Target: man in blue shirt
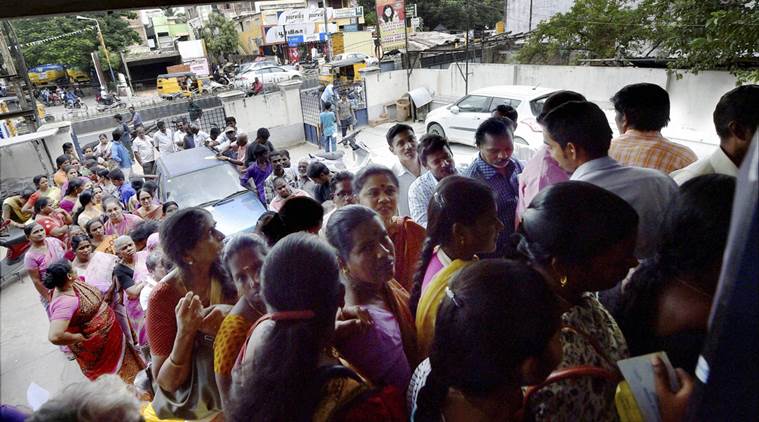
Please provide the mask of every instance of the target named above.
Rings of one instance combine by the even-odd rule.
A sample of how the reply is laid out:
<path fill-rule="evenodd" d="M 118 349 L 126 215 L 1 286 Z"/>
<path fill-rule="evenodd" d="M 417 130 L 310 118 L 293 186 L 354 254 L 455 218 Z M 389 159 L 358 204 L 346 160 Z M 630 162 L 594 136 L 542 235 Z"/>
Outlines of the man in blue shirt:
<path fill-rule="evenodd" d="M 143 121 L 139 112 L 136 111 L 134 106 L 130 106 L 128 110 L 131 114 L 131 117 L 130 122 L 135 130 L 140 126 L 143 126 Z"/>
<path fill-rule="evenodd" d="M 125 176 L 123 172 L 119 169 L 115 169 L 110 171 L 109 176 L 113 184 L 117 189 L 118 198 L 125 210 L 127 208 L 130 198 L 136 194 L 130 183 L 125 180 Z"/>
<path fill-rule="evenodd" d="M 122 128 L 117 128 L 112 133 L 113 141 L 111 147 L 111 159 L 118 163 L 119 167 L 123 173 L 127 177 L 131 176 L 132 161 L 128 150 L 121 140 L 122 138 Z"/>
<path fill-rule="evenodd" d="M 336 141 L 335 136 L 336 128 L 336 118 L 335 113 L 331 111 L 331 104 L 328 103 L 324 106 L 326 110 L 320 113 L 320 124 L 324 141 L 324 148 L 326 152 L 332 152 L 336 151 Z"/>
<path fill-rule="evenodd" d="M 475 134 L 475 143 L 480 152 L 463 174 L 465 176 L 480 179 L 490 187 L 496 195 L 496 201 L 498 212 L 498 216 L 504 226 L 497 240 L 496 251 L 487 257 L 501 257 L 514 251 L 509 239 L 515 228 L 515 216 L 518 197 L 518 176 L 523 170 L 522 164 L 511 156 L 514 150 L 513 137 L 514 124 L 511 120 L 498 117 L 494 117 L 486 120 L 479 126 Z"/>

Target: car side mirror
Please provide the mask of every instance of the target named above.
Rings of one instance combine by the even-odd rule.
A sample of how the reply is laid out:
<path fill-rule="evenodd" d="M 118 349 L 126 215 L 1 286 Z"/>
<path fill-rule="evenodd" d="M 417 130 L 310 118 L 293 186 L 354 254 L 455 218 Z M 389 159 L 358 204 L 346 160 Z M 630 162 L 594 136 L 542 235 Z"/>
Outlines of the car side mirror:
<path fill-rule="evenodd" d="M 450 111 L 454 114 L 458 114 L 460 110 L 458 106 L 454 105 L 450 107 Z"/>

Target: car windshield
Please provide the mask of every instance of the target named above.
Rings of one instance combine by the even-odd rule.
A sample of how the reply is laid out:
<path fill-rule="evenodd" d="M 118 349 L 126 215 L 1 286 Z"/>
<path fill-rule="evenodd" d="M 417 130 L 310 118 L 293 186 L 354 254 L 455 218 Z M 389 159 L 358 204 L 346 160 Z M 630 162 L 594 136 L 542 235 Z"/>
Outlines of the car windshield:
<path fill-rule="evenodd" d="M 177 202 L 180 208 L 192 207 L 208 202 L 224 198 L 235 193 L 246 189 L 240 185 L 238 172 L 230 165 L 225 164 L 207 168 L 175 177 L 168 180 L 166 184 L 167 192 L 171 192 L 168 200 Z"/>
<path fill-rule="evenodd" d="M 536 118 L 542 113 L 543 107 L 546 100 L 552 93 L 550 93 L 543 96 L 533 99 L 530 103 L 530 108 L 533 115 Z"/>

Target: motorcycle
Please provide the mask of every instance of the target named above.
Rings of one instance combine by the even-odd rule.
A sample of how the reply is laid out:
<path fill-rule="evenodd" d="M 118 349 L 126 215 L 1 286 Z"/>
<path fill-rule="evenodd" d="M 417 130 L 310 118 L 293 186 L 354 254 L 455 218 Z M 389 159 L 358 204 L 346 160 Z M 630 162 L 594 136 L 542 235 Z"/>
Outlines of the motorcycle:
<path fill-rule="evenodd" d="M 124 109 L 127 107 L 126 103 L 122 102 L 119 97 L 112 93 L 104 93 L 102 92 L 96 96 L 97 107 L 96 107 L 98 112 L 101 112 L 118 109 Z"/>
<path fill-rule="evenodd" d="M 0 276 L 1 284 L 5 284 L 6 279 L 14 277 L 18 280 L 24 275 L 23 264 L 23 256 L 31 245 L 21 229 L 9 226 L 9 221 L 0 225 L 0 246 L 7 248 L 6 256 L 0 262 Z"/>
<path fill-rule="evenodd" d="M 346 161 L 345 151 L 326 152 L 320 153 L 308 154 L 311 161 L 319 161 L 326 165 L 331 172 L 348 171 L 354 173 L 372 163 L 371 155 L 370 151 L 364 142 L 356 140 L 357 135 L 361 132 L 362 128 L 347 135 L 337 142 L 345 148 L 350 148 L 352 154 L 352 158 L 349 165 Z"/>
<path fill-rule="evenodd" d="M 65 103 L 65 108 L 70 109 L 81 109 L 85 111 L 86 111 L 88 107 L 87 104 L 82 101 L 81 98 L 77 97 L 76 98 L 75 100 L 67 100 L 66 105 Z"/>

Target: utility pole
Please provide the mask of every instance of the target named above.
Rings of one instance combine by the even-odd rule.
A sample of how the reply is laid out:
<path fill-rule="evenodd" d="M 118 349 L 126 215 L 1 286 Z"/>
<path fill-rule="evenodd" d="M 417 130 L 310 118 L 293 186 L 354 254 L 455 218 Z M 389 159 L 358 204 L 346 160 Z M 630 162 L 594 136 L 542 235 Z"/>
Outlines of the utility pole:
<path fill-rule="evenodd" d="M 470 29 L 470 15 L 469 0 L 466 0 L 465 5 L 466 22 L 467 22 L 466 26 L 465 51 L 465 95 L 468 95 L 469 61 L 469 43 L 470 39 L 469 35 Z"/>
<path fill-rule="evenodd" d="M 97 19 L 80 16 L 75 17 L 80 20 L 89 20 L 95 22 L 101 46 L 103 49 L 109 68 L 113 83 L 117 85 L 117 82 L 110 60 L 108 51 L 104 42 L 104 39 L 99 25 L 99 21 Z"/>
<path fill-rule="evenodd" d="M 533 0 L 530 0 L 529 13 L 528 28 L 528 32 L 531 32 L 532 28 L 533 7 Z"/>
<path fill-rule="evenodd" d="M 404 9 L 404 19 L 403 26 L 404 24 L 405 47 L 406 68 L 407 84 L 407 91 L 410 91 L 410 76 L 412 71 L 411 66 L 411 62 L 408 39 L 408 28 L 407 23 L 408 19 Z M 405 1 L 404 6 L 405 8 Z"/>
<path fill-rule="evenodd" d="M 325 28 L 324 30 L 326 35 L 328 46 L 327 62 L 330 62 L 333 56 L 331 39 L 329 31 L 329 26 L 327 13 L 328 11 L 328 5 L 327 0 L 324 0 L 324 24 Z"/>

